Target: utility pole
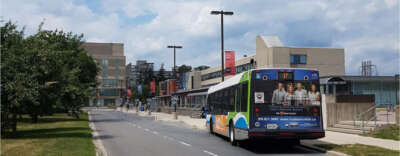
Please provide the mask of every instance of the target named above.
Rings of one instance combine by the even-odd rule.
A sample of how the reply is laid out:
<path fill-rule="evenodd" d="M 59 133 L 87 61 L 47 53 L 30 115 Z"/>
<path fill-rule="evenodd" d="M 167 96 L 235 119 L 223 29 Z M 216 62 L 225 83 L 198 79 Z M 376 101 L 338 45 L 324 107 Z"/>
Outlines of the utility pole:
<path fill-rule="evenodd" d="M 167 48 L 173 48 L 174 49 L 173 53 L 174 52 L 173 56 L 174 54 L 174 62 L 173 71 L 173 75 L 174 79 L 178 78 L 176 76 L 176 51 L 177 47 L 179 49 L 184 48 L 181 46 L 172 45 L 174 46 L 167 46 Z"/>
<path fill-rule="evenodd" d="M 225 69 L 224 64 L 224 38 L 223 21 L 223 16 L 226 15 L 233 15 L 234 13 L 230 11 L 226 11 L 220 10 L 222 11 L 211 11 L 211 14 L 214 15 L 220 15 L 221 17 L 221 77 L 223 82 L 224 80 L 224 76 L 225 72 L 224 67 Z"/>

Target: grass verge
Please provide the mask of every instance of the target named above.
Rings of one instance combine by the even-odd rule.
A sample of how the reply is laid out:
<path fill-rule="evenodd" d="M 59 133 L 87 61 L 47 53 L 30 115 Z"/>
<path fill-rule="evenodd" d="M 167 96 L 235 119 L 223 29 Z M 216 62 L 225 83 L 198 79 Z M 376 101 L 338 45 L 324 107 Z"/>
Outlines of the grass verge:
<path fill-rule="evenodd" d="M 95 147 L 92 141 L 91 129 L 89 128 L 88 115 L 86 113 L 80 115 L 81 119 L 76 119 L 66 115 L 67 114 L 55 114 L 52 116 L 46 116 L 39 118 L 38 123 L 31 123 L 30 119 L 26 115 L 18 121 L 17 135 L 13 137 L 3 137 L 1 140 L 1 155 L 14 156 L 20 155 L 29 156 L 40 156 L 57 155 L 70 156 L 74 155 L 89 156 L 95 156 Z"/>
<path fill-rule="evenodd" d="M 399 125 L 388 125 L 382 129 L 378 130 L 375 132 L 370 133 L 366 134 L 363 135 L 366 136 L 377 138 L 388 139 L 399 141 L 400 140 L 399 131 Z"/>
<path fill-rule="evenodd" d="M 359 156 L 398 156 L 400 155 L 400 151 L 391 150 L 378 147 L 374 146 L 365 145 L 359 144 L 347 144 L 343 145 L 327 144 L 317 144 L 319 145 L 315 145 L 315 146 L 329 150 L 335 151 L 343 153 L 350 155 Z"/>

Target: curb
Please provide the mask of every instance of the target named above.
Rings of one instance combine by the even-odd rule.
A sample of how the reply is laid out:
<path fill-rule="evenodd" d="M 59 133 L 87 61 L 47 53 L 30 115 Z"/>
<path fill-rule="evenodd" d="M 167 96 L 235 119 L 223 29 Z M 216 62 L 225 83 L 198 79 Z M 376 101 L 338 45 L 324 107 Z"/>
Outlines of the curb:
<path fill-rule="evenodd" d="M 326 153 L 330 156 L 349 156 L 351 155 L 347 155 L 347 154 L 335 151 L 329 151 Z"/>
<path fill-rule="evenodd" d="M 108 154 L 101 140 L 102 139 L 97 138 L 97 139 L 95 138 L 99 136 L 99 135 L 96 130 L 95 126 L 91 119 L 91 114 L 88 110 L 89 123 L 90 121 L 89 125 L 92 131 L 92 135 L 94 146 L 95 144 L 96 152 L 96 156 L 108 156 Z"/>
<path fill-rule="evenodd" d="M 323 148 L 318 147 L 311 144 L 305 144 L 303 143 L 300 145 L 314 150 L 324 153 L 325 153 L 329 156 L 349 156 L 351 155 L 347 155 L 347 154 L 335 151 L 329 151 Z"/>

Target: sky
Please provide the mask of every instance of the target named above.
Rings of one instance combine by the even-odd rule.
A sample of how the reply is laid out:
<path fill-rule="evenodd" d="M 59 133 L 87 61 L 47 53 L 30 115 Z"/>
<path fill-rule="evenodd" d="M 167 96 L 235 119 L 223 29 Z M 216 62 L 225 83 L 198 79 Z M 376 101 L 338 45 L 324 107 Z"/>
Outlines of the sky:
<path fill-rule="evenodd" d="M 156 71 L 163 62 L 166 68 L 171 68 L 173 64 L 173 49 L 166 49 L 167 45 L 182 45 L 183 49 L 177 50 L 177 65 L 187 64 L 195 67 L 201 65 L 216 66 L 220 64 L 220 16 L 209 15 L 211 10 L 219 10 L 234 11 L 234 16 L 224 16 L 225 50 L 236 50 L 236 59 L 243 58 L 243 55 L 254 55 L 256 47 L 256 35 L 268 36 L 273 35 L 278 36 L 285 46 L 302 47 L 345 48 L 345 74 L 354 75 L 360 74 L 361 60 L 371 60 L 377 67 L 379 75 L 393 75 L 399 73 L 399 35 L 399 13 L 400 5 L 398 0 L 264 0 L 242 0 L 238 1 L 228 0 L 1 0 L 0 10 L 2 19 L 6 21 L 10 20 L 17 23 L 21 29 L 24 25 L 26 35 L 34 34 L 37 30 L 40 22 L 44 21 L 44 29 L 52 30 L 59 29 L 84 35 L 84 40 L 88 42 L 105 42 L 124 43 L 124 52 L 127 59 L 127 63 L 142 59 L 155 63 Z"/>

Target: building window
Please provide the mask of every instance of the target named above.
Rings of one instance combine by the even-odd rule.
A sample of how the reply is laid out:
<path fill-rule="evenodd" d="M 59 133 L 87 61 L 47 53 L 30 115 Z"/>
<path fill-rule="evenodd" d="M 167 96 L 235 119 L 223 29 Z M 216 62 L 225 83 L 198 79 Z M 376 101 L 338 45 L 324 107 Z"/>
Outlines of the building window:
<path fill-rule="evenodd" d="M 102 76 L 105 77 L 109 76 L 108 75 L 108 69 L 103 68 L 102 72 Z"/>
<path fill-rule="evenodd" d="M 119 81 L 116 79 L 103 79 L 102 82 L 102 86 L 105 87 L 115 87 L 119 86 Z"/>
<path fill-rule="evenodd" d="M 115 76 L 119 76 L 120 74 L 120 70 L 119 69 L 115 69 L 115 74 L 114 72 Z"/>
<path fill-rule="evenodd" d="M 307 64 L 306 61 L 307 63 L 307 59 L 306 55 L 290 55 L 290 62 L 292 65 L 295 64 Z"/>
<path fill-rule="evenodd" d="M 100 92 L 100 96 L 119 96 L 119 90 L 117 89 L 102 89 Z"/>
<path fill-rule="evenodd" d="M 106 67 L 107 65 L 108 67 L 108 60 L 104 59 L 103 61 L 102 59 L 102 65 Z"/>
<path fill-rule="evenodd" d="M 115 67 L 121 66 L 120 65 L 120 60 L 114 60 L 114 63 Z"/>

